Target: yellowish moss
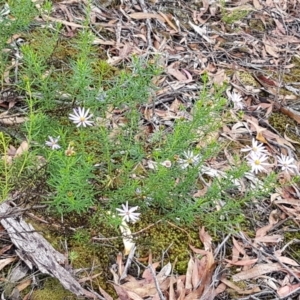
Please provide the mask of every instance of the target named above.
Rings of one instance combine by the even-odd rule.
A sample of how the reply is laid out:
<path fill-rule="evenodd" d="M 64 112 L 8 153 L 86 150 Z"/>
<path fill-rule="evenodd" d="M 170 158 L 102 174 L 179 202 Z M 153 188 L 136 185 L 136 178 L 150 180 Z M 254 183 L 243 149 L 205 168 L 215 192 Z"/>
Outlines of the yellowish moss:
<path fill-rule="evenodd" d="M 253 87 L 258 87 L 258 83 L 255 79 L 251 74 L 251 73 L 244 71 L 238 71 L 237 74 L 242 84 Z"/>
<path fill-rule="evenodd" d="M 229 12 L 224 8 L 222 10 L 221 8 L 222 14 L 222 21 L 228 24 L 233 24 L 233 23 L 241 20 L 249 14 L 251 10 L 236 10 Z"/>
<path fill-rule="evenodd" d="M 300 233 L 299 229 L 292 220 L 285 222 L 285 227 L 288 228 L 293 228 L 294 230 L 284 232 L 284 245 L 285 245 L 291 241 L 294 240 L 300 240 Z M 296 261 L 299 261 L 300 259 L 300 251 L 299 244 L 297 243 L 291 243 L 284 254 L 289 253 L 289 256 Z"/>
<path fill-rule="evenodd" d="M 295 65 L 292 67 L 294 68 L 286 69 L 283 75 L 283 80 L 286 85 L 292 84 L 294 82 L 299 82 L 300 72 L 300 58 L 296 56 L 292 58 L 291 64 Z M 291 93 L 290 91 L 289 93 Z"/>
<path fill-rule="evenodd" d="M 152 256 L 155 261 L 161 261 L 162 255 L 165 262 L 170 261 L 172 264 L 177 259 L 177 263 L 175 266 L 175 271 L 181 274 L 186 272 L 188 261 L 190 257 L 189 253 L 190 253 L 189 243 L 197 248 L 202 248 L 199 236 L 199 224 L 194 224 L 194 227 L 178 226 L 175 223 L 162 221 L 142 232 L 137 238 L 137 257 L 148 257 L 150 251 L 152 252 Z M 154 224 L 155 220 L 157 220 L 157 213 L 153 211 L 136 224 L 135 223 L 134 230 L 135 232 L 147 228 L 150 224 Z"/>
<path fill-rule="evenodd" d="M 287 116 L 283 114 L 278 112 L 279 113 L 274 113 L 269 117 L 269 121 L 270 125 L 274 127 L 282 136 L 286 135 L 289 138 L 299 143 L 300 143 L 300 139 L 299 135 L 293 130 L 298 126 L 297 122 Z M 300 145 L 295 143 L 293 143 L 293 145 L 296 151 L 298 158 L 300 158 Z"/>
<path fill-rule="evenodd" d="M 260 19 L 254 18 L 253 18 L 249 20 L 249 27 L 253 30 L 257 31 L 262 32 L 265 30 L 265 27 L 263 23 Z"/>
<path fill-rule="evenodd" d="M 59 281 L 53 278 L 47 278 L 45 280 L 43 288 L 34 291 L 31 297 L 32 300 L 63 300 L 61 299 L 77 300 L 79 299 L 70 292 L 65 289 L 64 288 L 60 283 Z"/>

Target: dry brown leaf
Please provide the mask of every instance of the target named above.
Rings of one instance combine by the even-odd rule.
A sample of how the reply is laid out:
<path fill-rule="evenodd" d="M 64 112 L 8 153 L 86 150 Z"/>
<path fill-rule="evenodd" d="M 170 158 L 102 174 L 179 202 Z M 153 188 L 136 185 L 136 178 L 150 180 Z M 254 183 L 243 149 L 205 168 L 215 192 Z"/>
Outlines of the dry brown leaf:
<path fill-rule="evenodd" d="M 265 144 L 269 143 L 267 141 L 263 135 L 262 131 L 258 132 L 257 131 L 256 139 L 261 142 Z"/>
<path fill-rule="evenodd" d="M 131 291 L 127 291 L 128 295 L 129 296 L 131 300 L 142 300 L 144 299 L 137 294 Z"/>
<path fill-rule="evenodd" d="M 173 275 L 170 278 L 169 294 L 169 300 L 177 300 L 176 297 L 174 287 L 175 279 Z"/>
<path fill-rule="evenodd" d="M 162 16 L 169 26 L 175 30 L 176 32 L 178 31 L 177 27 L 173 24 L 166 14 L 163 13 L 159 11 L 158 13 Z"/>
<path fill-rule="evenodd" d="M 239 252 L 240 253 L 244 255 L 245 253 L 245 251 L 236 240 L 233 236 L 232 239 L 234 245 Z"/>
<path fill-rule="evenodd" d="M 277 290 L 277 293 L 280 298 L 285 298 L 292 294 L 293 293 L 294 293 L 300 289 L 300 283 L 293 285 L 289 284 L 286 286 L 282 287 Z"/>
<path fill-rule="evenodd" d="M 259 0 L 253 0 L 253 5 L 255 9 L 260 10 L 264 7 L 260 4 Z"/>
<path fill-rule="evenodd" d="M 197 299 L 202 295 L 204 290 L 206 290 L 210 289 L 210 284 L 212 280 L 212 276 L 215 266 L 214 258 L 212 253 L 213 252 L 209 251 L 206 256 L 202 258 L 203 262 L 203 266 L 206 266 L 200 269 L 202 269 L 201 274 L 202 277 L 201 284 L 198 288 L 191 293 L 186 296 L 185 300 L 192 300 Z"/>
<path fill-rule="evenodd" d="M 167 67 L 167 73 L 170 74 L 175 77 L 178 81 L 183 82 L 187 80 L 186 76 L 179 71 L 179 70 L 169 67 L 168 69 Z"/>
<path fill-rule="evenodd" d="M 103 289 L 102 289 L 100 285 L 98 287 L 101 294 L 104 296 L 105 300 L 113 300 L 113 298 Z"/>
<path fill-rule="evenodd" d="M 200 239 L 204 246 L 204 249 L 207 251 L 211 251 L 211 247 L 212 237 L 205 231 L 205 227 L 202 227 L 200 231 L 199 230 L 199 235 Z"/>
<path fill-rule="evenodd" d="M 16 157 L 20 156 L 21 155 L 25 152 L 28 151 L 29 147 L 29 145 L 27 141 L 23 141 L 16 151 L 15 156 Z"/>
<path fill-rule="evenodd" d="M 12 249 L 10 248 L 14 245 L 12 244 L 8 244 L 10 245 L 7 245 L 0 249 L 0 255 L 1 255 L 10 249 Z"/>
<path fill-rule="evenodd" d="M 196 256 L 194 259 L 194 262 L 192 274 L 192 285 L 194 289 L 196 289 L 201 281 L 200 281 L 203 274 L 202 271 L 205 270 L 205 264 L 203 259 L 202 257 L 201 262 Z"/>
<path fill-rule="evenodd" d="M 194 31 L 200 35 L 203 39 L 205 39 L 206 42 L 210 44 L 214 44 L 215 43 L 215 39 L 213 39 L 209 38 L 207 32 L 206 27 L 201 27 L 194 24 L 190 21 L 187 23 L 192 27 Z"/>
<path fill-rule="evenodd" d="M 237 281 L 246 280 L 253 278 L 256 278 L 262 275 L 273 272 L 280 271 L 283 269 L 281 265 L 278 263 L 267 263 L 265 264 L 260 264 L 255 266 L 251 269 L 246 271 L 243 271 L 239 273 L 232 276 L 233 281 Z"/>
<path fill-rule="evenodd" d="M 273 210 L 270 214 L 269 219 L 269 224 L 263 227 L 258 229 L 256 232 L 256 238 L 263 237 L 268 234 L 266 233 L 271 230 L 274 227 L 272 226 L 278 222 L 278 214 L 277 210 Z"/>
<path fill-rule="evenodd" d="M 21 291 L 27 288 L 32 282 L 32 280 L 30 279 L 28 279 L 24 281 L 17 285 L 16 288 L 19 290 L 17 291 Z"/>
<path fill-rule="evenodd" d="M 125 300 L 131 300 L 126 290 L 126 289 L 119 285 L 115 284 L 113 284 L 114 288 L 120 299 Z"/>
<path fill-rule="evenodd" d="M 187 80 L 184 82 L 189 83 L 193 81 L 194 81 L 190 72 L 189 73 L 186 69 L 182 69 L 182 71 L 186 74 Z"/>
<path fill-rule="evenodd" d="M 152 282 L 153 280 L 153 276 L 151 271 L 150 268 L 146 268 L 142 275 L 142 278 L 144 278 L 146 283 Z M 156 271 L 156 268 L 161 264 L 158 262 L 156 262 L 151 264 L 154 271 L 155 269 Z"/>
<path fill-rule="evenodd" d="M 296 266 L 296 267 L 300 266 L 297 262 L 292 259 L 291 259 L 287 257 L 281 256 L 277 256 L 276 254 L 276 258 L 282 263 L 287 264 L 292 266 Z"/>
<path fill-rule="evenodd" d="M 21 124 L 28 120 L 28 118 L 26 117 L 10 116 L 6 114 L 4 116 L 3 112 L 0 116 L 0 123 L 4 124 L 5 125 L 10 125 Z"/>
<path fill-rule="evenodd" d="M 123 287 L 126 291 L 130 291 L 135 293 L 142 298 L 152 296 L 156 294 L 157 290 L 154 282 L 149 283 L 145 283 L 144 280 L 139 280 L 138 283 L 139 283 L 138 287 L 135 283 L 135 285 L 129 285 L 128 282 L 122 285 L 122 289 Z M 163 291 L 168 289 L 169 288 L 170 278 L 166 278 L 165 280 L 158 280 L 159 285 L 161 290 Z"/>
<path fill-rule="evenodd" d="M 87 281 L 91 281 L 101 275 L 103 273 L 99 273 L 92 275 L 81 278 L 77 281 L 80 283 L 83 283 Z"/>
<path fill-rule="evenodd" d="M 165 22 L 165 20 L 161 15 L 154 13 L 137 12 L 135 13 L 128 14 L 128 15 L 130 18 L 139 20 L 142 19 L 151 19 L 151 18 L 160 20 L 161 22 Z"/>
<path fill-rule="evenodd" d="M 87 28 L 87 26 L 82 26 L 84 25 L 77 24 L 73 22 L 69 22 L 64 20 L 55 18 L 47 15 L 42 15 L 42 18 L 49 21 L 52 21 L 57 23 L 61 23 L 61 24 L 75 28 Z"/>
<path fill-rule="evenodd" d="M 203 256 L 207 254 L 207 251 L 206 251 L 202 249 L 198 249 L 191 245 L 188 246 L 193 250 L 194 253 L 203 255 Z"/>
<path fill-rule="evenodd" d="M 172 120 L 176 118 L 177 118 L 174 112 L 173 112 L 169 110 L 165 110 L 155 109 L 154 113 L 158 116 L 164 120 Z"/>
<path fill-rule="evenodd" d="M 176 291 L 179 296 L 177 300 L 184 300 L 184 299 L 186 292 L 184 283 L 185 281 L 185 275 L 182 275 L 178 277 L 176 283 L 177 290 Z"/>
<path fill-rule="evenodd" d="M 223 259 L 227 262 L 232 265 L 239 266 L 250 266 L 254 264 L 258 261 L 258 259 L 246 260 L 235 261 L 231 261 L 227 259 Z"/>
<path fill-rule="evenodd" d="M 274 23 L 275 21 L 276 27 L 276 28 L 281 34 L 286 35 L 286 31 L 282 23 L 278 20 L 276 19 L 278 18 L 273 18 Z"/>
<path fill-rule="evenodd" d="M 211 80 L 211 82 L 217 85 L 221 86 L 225 83 L 223 82 L 229 82 L 228 77 L 224 69 L 219 69 L 216 73 L 212 74 L 208 74 Z"/>
<path fill-rule="evenodd" d="M 176 113 L 178 112 L 180 107 L 181 107 L 182 103 L 181 101 L 176 98 L 175 99 L 172 103 L 171 102 L 170 109 L 171 111 Z"/>
<path fill-rule="evenodd" d="M 279 54 L 277 52 L 278 49 L 275 47 L 268 44 L 268 42 L 266 42 L 264 43 L 266 52 L 272 56 L 276 58 L 279 58 Z"/>
<path fill-rule="evenodd" d="M 289 138 L 286 134 L 286 132 L 284 132 L 284 137 L 288 142 L 292 142 L 291 143 L 300 145 L 300 142 L 299 142 L 296 140 Z"/>
<path fill-rule="evenodd" d="M 259 287 L 255 287 L 249 290 L 243 290 L 241 289 L 230 281 L 224 278 L 220 280 L 222 281 L 220 282 L 223 282 L 225 284 L 229 287 L 236 291 L 238 294 L 242 294 L 249 295 L 260 292 L 261 291 Z"/>
<path fill-rule="evenodd" d="M 204 297 L 203 299 L 201 297 L 201 300 L 214 300 L 216 297 L 218 295 L 222 293 L 226 290 L 226 285 L 224 283 L 220 283 L 217 287 L 218 288 L 212 287 L 211 291 L 209 291 L 206 293 L 204 294 L 208 294 L 208 297 Z"/>
<path fill-rule="evenodd" d="M 145 280 L 144 279 L 142 280 L 138 280 L 132 276 L 128 275 L 126 278 L 127 282 L 122 285 L 125 289 L 126 286 L 126 289 L 131 290 L 135 290 L 142 287 L 143 285 L 147 284 Z"/>
<path fill-rule="evenodd" d="M 237 262 L 239 259 L 240 252 L 238 250 L 235 246 L 236 245 L 233 245 L 232 250 L 232 260 L 233 262 Z"/>
<path fill-rule="evenodd" d="M 16 257 L 11 257 L 7 258 L 0 260 L 0 270 L 4 269 L 3 268 L 17 259 Z"/>
<path fill-rule="evenodd" d="M 171 274 L 172 269 L 172 265 L 169 261 L 160 271 L 157 276 L 157 279 L 162 280 L 163 280 Z"/>
<path fill-rule="evenodd" d="M 116 42 L 111 40 L 103 40 L 99 38 L 94 38 L 93 42 L 91 43 L 94 45 L 108 45 L 115 46 L 116 44 Z M 123 46 L 123 44 L 118 44 L 118 46 Z"/>
<path fill-rule="evenodd" d="M 192 290 L 193 286 L 192 281 L 192 276 L 195 262 L 193 258 L 189 258 L 191 259 L 189 260 L 187 269 L 186 274 L 185 289 L 188 290 Z"/>
<path fill-rule="evenodd" d="M 6 161 L 7 164 L 10 165 L 12 164 L 14 158 L 21 155 L 26 151 L 29 149 L 29 145 L 27 141 L 23 141 L 19 147 L 17 149 L 10 145 L 8 150 L 7 151 L 6 156 L 2 156 L 1 159 Z"/>
<path fill-rule="evenodd" d="M 199 190 L 197 190 L 197 192 L 193 194 L 193 196 L 194 198 L 198 198 L 202 197 L 206 194 L 208 190 L 208 186 L 204 186 L 203 189 Z"/>
<path fill-rule="evenodd" d="M 293 119 L 299 124 L 300 124 L 300 115 L 295 111 L 291 109 L 286 108 L 281 106 L 280 109 L 281 112 L 286 115 Z"/>
<path fill-rule="evenodd" d="M 274 203 L 277 204 L 286 204 L 294 206 L 299 206 L 299 200 L 297 199 L 289 198 L 285 198 L 287 199 L 283 199 L 275 200 Z"/>
<path fill-rule="evenodd" d="M 285 139 L 280 137 L 281 136 L 276 136 L 275 138 L 277 143 L 280 145 L 284 145 L 289 147 L 293 150 L 295 150 L 295 148 L 290 142 Z"/>
<path fill-rule="evenodd" d="M 272 236 L 267 236 L 257 237 L 254 239 L 254 243 L 260 243 L 258 242 L 267 243 L 276 244 L 283 240 L 283 236 L 279 235 L 270 235 Z"/>

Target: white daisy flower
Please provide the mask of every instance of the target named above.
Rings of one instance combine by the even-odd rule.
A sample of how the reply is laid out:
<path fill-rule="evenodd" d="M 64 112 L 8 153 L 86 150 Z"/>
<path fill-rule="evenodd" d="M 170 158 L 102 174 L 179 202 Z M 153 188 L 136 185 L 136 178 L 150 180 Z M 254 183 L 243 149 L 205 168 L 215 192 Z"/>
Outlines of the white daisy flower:
<path fill-rule="evenodd" d="M 52 150 L 60 149 L 61 148 L 58 143 L 58 142 L 60 138 L 60 136 L 59 136 L 56 138 L 54 138 L 50 136 L 48 136 L 49 140 L 45 142 L 45 145 L 51 147 Z"/>
<path fill-rule="evenodd" d="M 74 114 L 69 114 L 69 119 L 73 121 L 73 123 L 77 124 L 77 128 L 78 127 L 82 125 L 84 127 L 88 126 L 92 126 L 94 122 L 89 120 L 93 115 L 94 114 L 89 114 L 89 109 L 85 110 L 85 108 L 81 108 L 79 106 L 76 110 L 76 108 L 73 109 Z"/>
<path fill-rule="evenodd" d="M 198 164 L 199 164 L 201 157 L 199 154 L 195 155 L 194 155 L 193 151 L 188 150 L 183 152 L 184 159 L 179 158 L 178 161 L 178 162 L 183 170 L 190 166 L 194 166 Z"/>
<path fill-rule="evenodd" d="M 282 171 L 285 171 L 289 173 L 298 173 L 298 168 L 294 159 L 294 158 L 281 154 L 281 156 L 277 156 L 278 162 L 278 166 L 281 167 Z"/>
<path fill-rule="evenodd" d="M 228 91 L 227 93 L 230 99 L 233 103 L 234 105 L 234 109 L 239 110 L 243 109 L 245 106 L 243 102 L 242 103 L 243 99 L 242 97 L 239 93 L 235 92 L 231 93 Z"/>
<path fill-rule="evenodd" d="M 267 154 L 268 152 L 264 146 L 264 145 L 260 143 L 253 138 L 252 141 L 252 146 L 248 146 L 248 145 L 244 148 L 241 149 L 241 152 L 248 152 L 256 154 L 256 155 Z"/>
<path fill-rule="evenodd" d="M 265 162 L 268 158 L 268 156 L 264 154 L 261 154 L 259 155 L 253 152 L 250 152 L 249 156 L 247 157 L 248 163 L 251 167 L 251 172 L 256 174 L 259 172 L 264 172 L 268 171 L 263 167 L 265 166 L 269 166 L 270 164 L 266 162 Z"/>
<path fill-rule="evenodd" d="M 130 222 L 134 223 L 139 220 L 140 213 L 136 213 L 133 211 L 136 211 L 139 207 L 137 206 L 129 208 L 128 205 L 128 201 L 126 201 L 126 205 L 122 204 L 122 209 L 118 208 L 115 210 L 119 211 L 118 215 L 121 216 L 123 221 Z"/>

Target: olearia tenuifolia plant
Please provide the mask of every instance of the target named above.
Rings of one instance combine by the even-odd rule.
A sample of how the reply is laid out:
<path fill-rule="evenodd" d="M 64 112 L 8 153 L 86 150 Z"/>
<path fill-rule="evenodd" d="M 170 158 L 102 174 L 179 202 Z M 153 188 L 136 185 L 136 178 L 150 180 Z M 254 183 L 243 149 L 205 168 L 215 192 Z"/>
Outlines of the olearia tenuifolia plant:
<path fill-rule="evenodd" d="M 221 153 L 223 145 L 207 137 L 220 129 L 222 122 L 222 112 L 227 104 L 232 105 L 235 111 L 241 111 L 245 106 L 242 95 L 235 91 L 227 93 L 230 103 L 224 96 L 226 86 L 220 87 L 215 86 L 213 96 L 209 92 L 207 75 L 202 77 L 202 88 L 197 98 L 192 100 L 189 108 L 183 102 L 180 108 L 183 117 L 176 119 L 170 128 L 161 123 L 157 125 L 153 133 L 148 136 L 141 135 L 141 128 L 146 122 L 141 108 L 147 106 L 149 99 L 155 99 L 156 88 L 152 79 L 163 71 L 157 65 L 155 56 L 152 61 L 132 56 L 132 63 L 123 70 L 119 70 L 114 78 L 103 80 L 103 73 L 95 68 L 99 59 L 97 55 L 98 49 L 93 44 L 94 35 L 87 29 L 82 30 L 72 39 L 64 39 L 60 34 L 61 27 L 47 27 L 34 29 L 35 38 L 31 40 L 30 36 L 19 50 L 22 63 L 15 79 L 20 91 L 26 95 L 27 105 L 27 120 L 21 129 L 30 145 L 30 151 L 18 162 L 20 166 L 17 176 L 32 168 L 34 156 L 43 156 L 47 162 L 44 167 L 47 177 L 47 192 L 44 197 L 50 208 L 62 215 L 69 213 L 83 214 L 92 206 L 101 207 L 103 211 L 116 212 L 125 222 L 142 220 L 144 215 L 151 211 L 155 217 L 168 219 L 175 222 L 191 222 L 198 217 L 204 225 L 219 229 L 241 223 L 243 205 L 255 197 L 268 193 L 274 181 L 275 171 L 263 180 L 259 175 L 266 170 L 281 171 L 291 174 L 299 174 L 293 157 L 281 155 L 277 157 L 275 162 L 270 158 L 266 149 L 256 141 L 242 151 L 242 157 L 247 152 L 245 163 L 241 163 L 241 157 L 234 157 L 236 162 L 223 171 L 212 168 L 209 162 Z M 18 25 L 4 15 L 0 21 L 13 25 L 19 30 L 29 25 L 29 14 L 22 19 L 22 12 L 17 10 L 11 1 L 11 8 L 18 17 Z M 258 188 L 247 190 L 244 194 L 237 196 L 233 191 L 238 191 L 241 185 L 239 181 L 242 177 L 246 177 Z M 61 40 L 72 55 L 55 59 Z M 3 183 L 7 188 L 5 195 L 11 187 L 11 176 Z M 31 1 L 23 1 L 27 5 L 24 11 L 34 10 Z M 1 50 L 12 32 L 7 30 L 5 42 L 1 40 Z M 117 121 L 113 115 L 114 110 L 121 112 Z M 45 10 L 50 11 L 50 4 L 46 1 Z M 197 196 L 202 189 L 208 190 L 201 196 Z M 2 165 L 4 171 L 10 170 L 8 166 Z M 185 113 L 189 114 L 190 118 L 184 118 Z M 59 67 L 51 62 L 52 58 Z M 87 11 L 86 26 L 89 17 Z M 272 165 L 277 161 L 277 168 Z"/>
<path fill-rule="evenodd" d="M 50 136 L 44 144 L 54 152 L 48 157 L 49 162 L 48 165 L 49 177 L 48 184 L 53 190 L 53 196 L 50 197 L 50 205 L 56 209 L 61 214 L 76 211 L 74 212 L 81 213 L 87 210 L 94 202 L 95 193 L 91 181 L 93 178 L 93 171 L 92 156 L 84 152 L 83 130 L 87 127 L 93 126 L 92 115 L 89 110 L 82 107 L 74 108 L 73 113 L 69 113 L 69 118 L 79 130 L 80 139 L 78 142 L 78 152 L 73 148 L 76 148 L 76 144 L 72 142 L 64 149 L 59 145 L 60 135 L 55 138 Z"/>

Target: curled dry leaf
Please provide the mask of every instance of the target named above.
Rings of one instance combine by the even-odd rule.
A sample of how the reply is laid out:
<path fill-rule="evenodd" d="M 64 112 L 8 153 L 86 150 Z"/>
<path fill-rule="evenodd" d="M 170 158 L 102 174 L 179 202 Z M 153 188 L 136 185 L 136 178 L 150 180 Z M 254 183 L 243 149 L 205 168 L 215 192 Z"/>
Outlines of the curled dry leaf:
<path fill-rule="evenodd" d="M 280 298 L 285 298 L 299 290 L 300 290 L 300 283 L 293 285 L 289 284 L 286 286 L 282 287 L 277 290 L 277 293 Z"/>
<path fill-rule="evenodd" d="M 0 270 L 4 269 L 3 268 L 17 259 L 16 257 L 10 257 L 0 260 Z"/>
<path fill-rule="evenodd" d="M 211 247 L 212 238 L 211 237 L 206 231 L 205 233 L 205 229 L 206 228 L 202 227 L 199 234 L 200 239 L 203 244 L 206 251 L 210 251 L 212 250 Z"/>
<path fill-rule="evenodd" d="M 256 278 L 260 276 L 268 273 L 280 271 L 282 270 L 282 266 L 278 263 L 266 263 L 264 264 L 260 264 L 255 266 L 251 269 L 246 271 L 243 271 L 239 273 L 232 276 L 233 281 L 237 281 L 246 280 L 253 278 Z"/>
<path fill-rule="evenodd" d="M 297 262 L 290 258 L 283 256 L 277 256 L 276 254 L 276 257 L 278 260 L 279 261 L 282 263 L 287 264 L 293 266 L 299 267 L 299 264 Z"/>

